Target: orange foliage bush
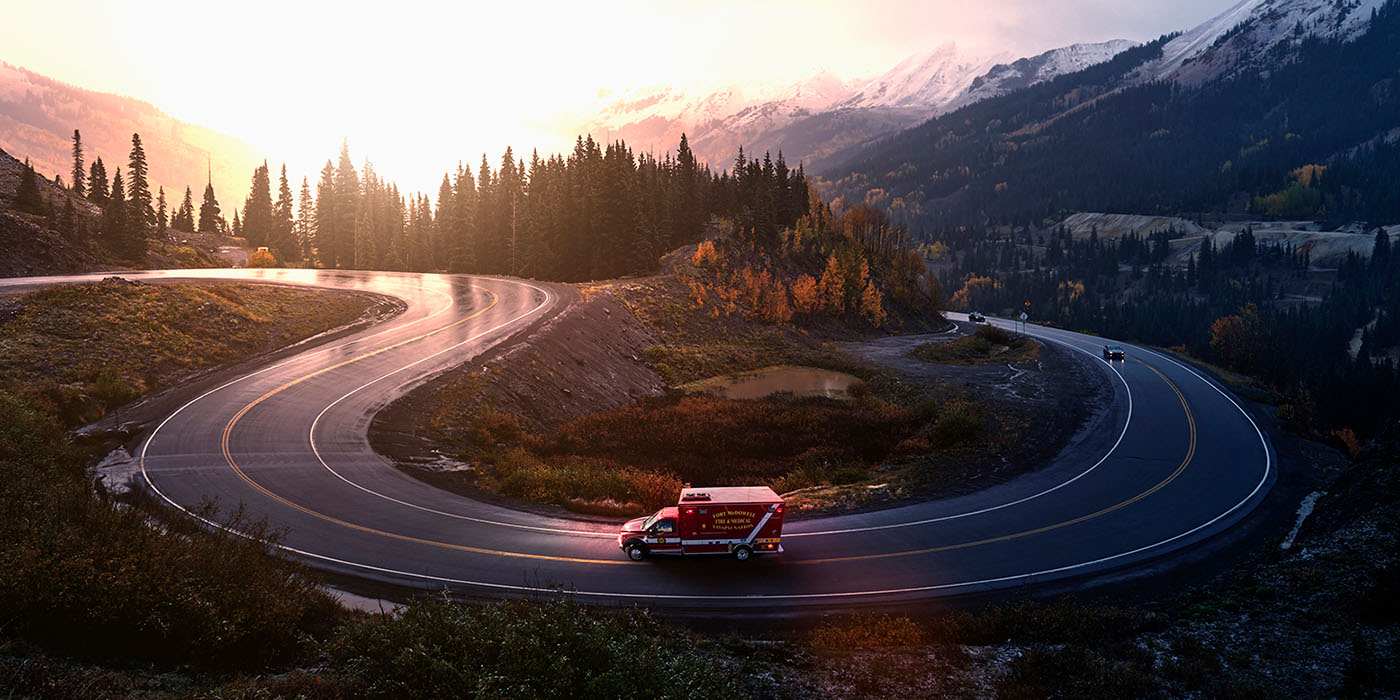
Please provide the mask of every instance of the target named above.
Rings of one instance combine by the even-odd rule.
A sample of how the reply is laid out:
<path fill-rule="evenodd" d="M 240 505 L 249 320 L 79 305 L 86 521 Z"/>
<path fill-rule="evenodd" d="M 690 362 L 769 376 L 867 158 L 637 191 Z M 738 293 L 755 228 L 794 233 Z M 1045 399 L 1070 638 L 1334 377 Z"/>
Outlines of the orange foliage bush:
<path fill-rule="evenodd" d="M 1244 373 L 1253 373 L 1265 341 L 1262 322 L 1257 313 L 1257 307 L 1252 303 L 1241 309 L 1239 314 L 1221 317 L 1212 324 L 1210 345 L 1213 351 L 1231 368 Z"/>
<path fill-rule="evenodd" d="M 797 313 L 808 314 L 820 310 L 821 302 L 817 281 L 809 275 L 801 274 L 792 285 L 793 308 Z"/>
<path fill-rule="evenodd" d="M 690 263 L 695 266 L 708 268 L 716 266 L 719 260 L 718 254 L 712 241 L 702 241 L 690 258 Z"/>
<path fill-rule="evenodd" d="M 985 304 L 989 292 L 1002 288 L 1001 282 L 989 277 L 983 276 L 969 276 L 965 281 L 963 286 L 952 296 L 952 307 L 968 310 L 973 310 Z"/>
<path fill-rule="evenodd" d="M 834 315 L 838 315 L 844 312 L 846 307 L 845 298 L 846 300 L 845 290 L 846 284 L 845 275 L 835 254 L 829 256 L 826 267 L 818 284 L 822 308 Z"/>

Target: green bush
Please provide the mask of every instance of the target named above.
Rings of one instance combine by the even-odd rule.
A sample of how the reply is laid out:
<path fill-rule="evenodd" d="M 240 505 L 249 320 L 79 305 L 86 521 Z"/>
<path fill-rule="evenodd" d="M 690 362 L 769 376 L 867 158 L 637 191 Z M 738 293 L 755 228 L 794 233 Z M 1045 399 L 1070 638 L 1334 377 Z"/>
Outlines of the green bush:
<path fill-rule="evenodd" d="M 940 416 L 930 427 L 928 431 L 930 441 L 937 446 L 948 447 L 975 440 L 980 437 L 985 427 L 985 421 L 975 407 L 964 401 L 950 401 Z"/>
<path fill-rule="evenodd" d="M 976 332 L 977 337 L 996 345 L 1011 345 L 1012 339 L 1010 335 L 1003 329 L 995 326 L 987 325 L 981 325 Z"/>
<path fill-rule="evenodd" d="M 402 699 L 433 698 L 534 699 L 748 697 L 712 657 L 698 650 L 694 639 L 642 611 L 599 612 L 569 601 L 538 602 L 519 600 L 474 607 L 434 599 L 410 606 L 398 617 L 383 616 L 366 623 L 347 627 L 329 645 L 331 660 L 343 669 L 359 696 Z"/>

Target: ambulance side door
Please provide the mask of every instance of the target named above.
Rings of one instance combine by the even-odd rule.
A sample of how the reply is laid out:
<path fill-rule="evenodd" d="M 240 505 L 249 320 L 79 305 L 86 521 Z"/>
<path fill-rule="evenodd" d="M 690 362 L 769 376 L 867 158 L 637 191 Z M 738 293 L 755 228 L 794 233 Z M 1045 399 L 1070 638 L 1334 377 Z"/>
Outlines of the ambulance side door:
<path fill-rule="evenodd" d="M 664 518 L 659 520 L 649 529 L 647 540 L 651 552 L 659 554 L 672 553 L 681 553 L 681 541 L 676 518 Z"/>

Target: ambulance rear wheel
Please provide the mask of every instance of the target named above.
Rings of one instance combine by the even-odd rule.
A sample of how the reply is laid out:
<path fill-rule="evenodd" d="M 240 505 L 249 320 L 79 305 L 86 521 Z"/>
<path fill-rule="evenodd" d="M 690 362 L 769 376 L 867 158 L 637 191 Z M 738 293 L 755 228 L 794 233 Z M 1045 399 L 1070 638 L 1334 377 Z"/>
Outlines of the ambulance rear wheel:
<path fill-rule="evenodd" d="M 647 550 L 642 544 L 634 543 L 627 546 L 626 553 L 631 561 L 641 561 L 645 559 L 647 555 Z"/>
<path fill-rule="evenodd" d="M 752 549 L 750 547 L 743 545 L 735 546 L 733 553 L 737 561 L 747 561 L 750 557 L 752 553 Z"/>

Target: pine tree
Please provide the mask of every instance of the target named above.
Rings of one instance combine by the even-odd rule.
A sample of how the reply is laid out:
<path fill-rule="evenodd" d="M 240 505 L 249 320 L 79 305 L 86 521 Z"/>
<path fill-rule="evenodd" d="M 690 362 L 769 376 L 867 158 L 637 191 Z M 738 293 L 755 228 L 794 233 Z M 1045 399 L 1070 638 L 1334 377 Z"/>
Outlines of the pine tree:
<path fill-rule="evenodd" d="M 142 230 L 154 222 L 154 213 L 152 207 L 152 199 L 147 178 L 147 161 L 139 134 L 132 135 L 132 147 L 129 158 L 128 183 L 128 202 L 132 215 L 130 224 Z"/>
<path fill-rule="evenodd" d="M 120 168 L 117 168 L 114 174 L 111 193 L 103 210 L 103 238 L 108 248 L 119 254 L 124 254 L 129 246 L 129 232 L 128 207 L 123 193 L 125 189 L 123 185 Z"/>
<path fill-rule="evenodd" d="M 20 211 L 41 215 L 45 213 L 44 201 L 38 187 L 37 176 L 29 160 L 25 159 L 19 185 L 15 195 L 14 204 L 15 208 Z"/>
<path fill-rule="evenodd" d="M 242 209 L 241 224 L 241 233 L 250 247 L 270 246 L 269 239 L 272 233 L 273 217 L 273 207 L 270 190 L 270 179 L 268 166 L 265 162 L 256 168 L 252 177 L 250 192 Z"/>
<path fill-rule="evenodd" d="M 270 245 L 281 261 L 294 260 L 300 258 L 301 248 L 298 240 L 294 235 L 294 205 L 292 193 L 287 178 L 286 167 L 284 163 L 281 168 L 277 200 L 273 208 L 273 218 Z"/>
<path fill-rule="evenodd" d="M 244 227 L 240 219 L 238 210 L 235 209 L 232 226 L 232 237 L 244 237 L 245 233 Z"/>
<path fill-rule="evenodd" d="M 162 185 L 159 190 L 157 209 L 156 215 L 157 221 L 156 223 L 158 232 L 163 235 L 167 232 L 168 212 L 165 194 Z"/>
<path fill-rule="evenodd" d="M 311 261 L 314 240 L 315 212 L 315 205 L 309 185 L 308 179 L 304 176 L 299 195 L 296 219 L 294 225 L 293 236 L 300 248 L 302 260 Z"/>
<path fill-rule="evenodd" d="M 191 232 L 195 231 L 194 214 L 194 207 L 192 201 L 192 190 L 187 186 L 184 197 L 179 207 L 176 211 L 172 219 L 171 226 L 177 230 Z"/>
<path fill-rule="evenodd" d="M 328 159 L 322 171 L 317 190 L 315 222 L 315 239 L 320 264 L 325 267 L 340 267 L 342 263 L 339 246 L 339 234 L 336 229 L 337 223 L 335 187 L 335 170 L 332 162 Z"/>
<path fill-rule="evenodd" d="M 110 195 L 107 172 L 103 160 L 99 157 L 93 161 L 90 167 L 88 182 L 88 199 L 100 207 L 104 207 Z"/>
<path fill-rule="evenodd" d="M 334 208 L 335 224 L 334 229 L 337 265 L 352 268 L 357 266 L 357 235 L 357 222 L 360 209 L 360 186 L 357 173 L 349 154 L 348 141 L 343 141 L 338 163 L 334 175 Z"/>
<path fill-rule="evenodd" d="M 64 197 L 64 206 L 59 215 L 56 228 L 60 234 L 70 241 L 75 241 L 77 237 L 77 224 L 76 213 L 72 197 Z"/>
<path fill-rule="evenodd" d="M 72 158 L 73 156 L 72 177 L 72 192 L 76 195 L 81 197 L 87 194 L 83 149 L 79 130 L 75 129 L 73 135 Z"/>
<path fill-rule="evenodd" d="M 219 204 L 216 198 L 214 189 L 211 180 L 206 186 L 199 214 L 198 231 L 202 233 L 222 233 L 222 217 Z"/>

